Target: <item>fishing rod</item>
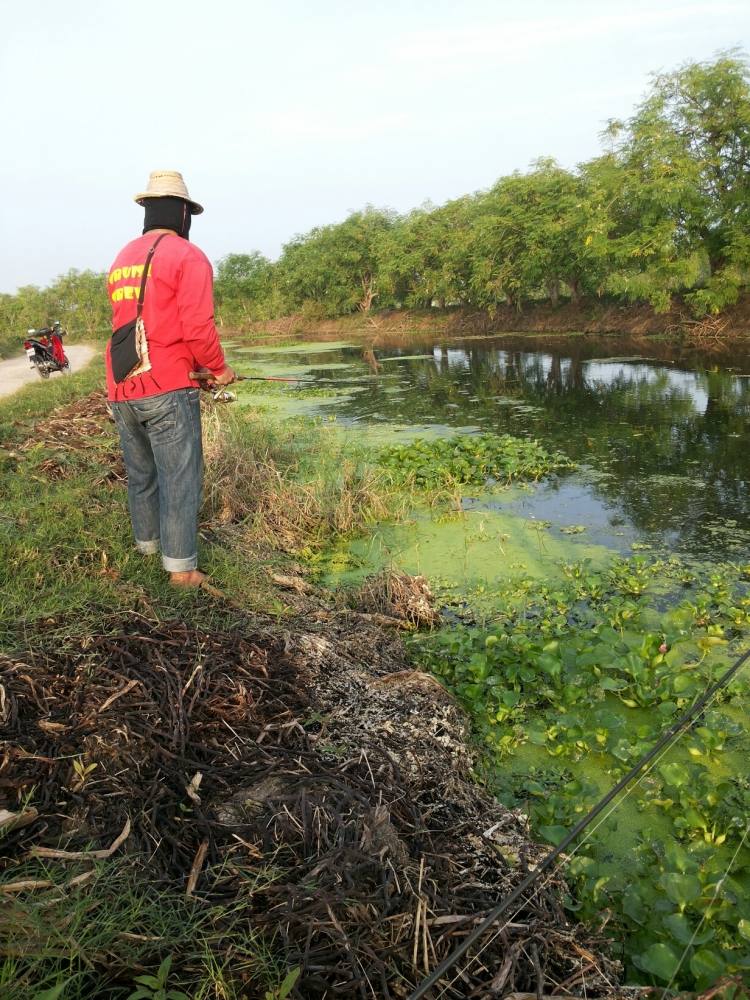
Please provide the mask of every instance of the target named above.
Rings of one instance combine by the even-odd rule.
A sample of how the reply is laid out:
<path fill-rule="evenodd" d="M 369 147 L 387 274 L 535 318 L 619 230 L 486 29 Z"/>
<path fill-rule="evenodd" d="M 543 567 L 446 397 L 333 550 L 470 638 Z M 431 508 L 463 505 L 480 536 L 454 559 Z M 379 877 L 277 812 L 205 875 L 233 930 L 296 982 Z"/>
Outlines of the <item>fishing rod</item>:
<path fill-rule="evenodd" d="M 360 381 L 347 381 L 329 380 L 321 381 L 314 379 L 310 379 L 295 377 L 261 376 L 236 375 L 235 381 L 263 381 L 301 384 L 320 387 L 333 386 L 362 386 L 364 383 Z M 201 372 L 191 371 L 188 376 L 194 380 L 207 382 L 215 380 L 215 376 L 208 372 Z"/>
<path fill-rule="evenodd" d="M 639 773 L 650 762 L 699 715 L 716 694 L 726 686 L 750 656 L 750 648 L 712 685 L 692 705 L 633 767 L 568 833 L 558 845 L 546 855 L 537 867 L 489 913 L 486 917 L 409 996 L 407 1000 L 420 1000 L 463 956 L 476 941 L 523 895 L 582 832 Z"/>

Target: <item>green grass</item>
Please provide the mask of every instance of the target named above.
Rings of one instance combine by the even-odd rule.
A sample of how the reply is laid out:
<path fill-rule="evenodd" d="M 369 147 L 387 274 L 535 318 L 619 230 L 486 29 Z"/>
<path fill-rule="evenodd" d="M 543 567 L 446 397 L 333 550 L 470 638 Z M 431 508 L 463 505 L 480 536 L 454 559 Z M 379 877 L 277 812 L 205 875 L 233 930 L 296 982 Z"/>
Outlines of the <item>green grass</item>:
<path fill-rule="evenodd" d="M 158 557 L 143 557 L 134 550 L 124 485 L 103 480 L 107 453 L 119 450 L 115 429 L 81 453 L 66 450 L 53 439 L 41 440 L 29 450 L 21 446 L 35 435 L 34 424 L 60 406 L 103 386 L 102 361 L 98 360 L 71 377 L 28 386 L 0 404 L 0 649 L 49 640 L 51 633 L 62 635 L 99 628 L 123 611 L 139 608 L 160 619 L 179 617 L 218 627 L 236 619 L 238 613 L 202 594 L 172 590 Z M 214 409 L 206 418 L 207 471 L 200 564 L 219 586 L 250 611 L 285 614 L 283 594 L 271 584 L 267 569 L 282 566 L 293 554 L 361 529 L 369 521 L 396 508 L 367 467 L 364 453 L 339 436 L 307 420 L 277 421 L 249 410 Z M 64 478 L 49 478 L 42 465 L 52 459 L 64 469 Z"/>
<path fill-rule="evenodd" d="M 103 448 L 116 447 L 114 430 L 102 447 L 83 454 L 59 452 L 51 440 L 29 451 L 6 450 L 0 459 L 0 491 L 4 499 L 0 513 L 0 647 L 12 648 L 19 641 L 36 644 L 42 623 L 47 638 L 50 628 L 78 631 L 99 627 L 107 618 L 139 606 L 158 607 L 158 617 L 172 617 L 195 605 L 195 597 L 170 590 L 158 559 L 142 558 L 133 548 L 125 488 L 120 484 L 94 483 L 102 474 L 101 455 Z M 0 422 L 6 432 L 6 449 L 30 436 L 32 404 L 26 391 L 0 408 Z M 76 388 L 84 392 L 96 386 L 96 375 L 87 371 L 77 377 L 77 387 L 59 382 L 53 395 L 34 400 L 43 414 L 58 402 L 68 402 Z M 62 461 L 69 478 L 50 480 L 39 467 L 47 458 Z M 210 570 L 226 561 L 221 552 L 209 560 Z M 15 422 L 5 422 L 10 410 Z"/>
<path fill-rule="evenodd" d="M 58 888 L 6 896 L 0 915 L 0 994 L 4 1000 L 91 1000 L 94 996 L 123 1000 L 139 987 L 135 977 L 156 973 L 162 961 L 171 959 L 167 989 L 182 990 L 193 1000 L 219 997 L 232 1000 L 277 990 L 287 972 L 253 931 L 250 918 L 253 890 L 274 874 L 259 871 L 240 900 L 222 907 L 190 901 L 172 887 L 149 883 L 148 873 L 131 861 L 99 863 L 92 880 L 71 889 L 69 879 L 90 869 L 45 867 L 13 872 L 12 879 L 3 876 L 2 884 L 22 876 L 51 879 Z M 253 993 L 246 992 L 252 982 Z"/>

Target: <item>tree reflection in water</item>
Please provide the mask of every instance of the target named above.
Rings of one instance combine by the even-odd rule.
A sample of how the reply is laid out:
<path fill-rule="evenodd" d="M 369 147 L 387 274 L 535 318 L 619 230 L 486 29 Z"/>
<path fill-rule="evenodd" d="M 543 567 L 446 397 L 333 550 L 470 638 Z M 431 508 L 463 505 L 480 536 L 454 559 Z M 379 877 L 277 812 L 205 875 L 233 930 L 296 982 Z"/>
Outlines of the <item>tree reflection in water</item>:
<path fill-rule="evenodd" d="M 377 379 L 350 397 L 321 407 L 344 420 L 465 427 L 535 436 L 560 448 L 579 464 L 601 474 L 589 485 L 605 502 L 616 507 L 638 530 L 663 536 L 677 546 L 704 554 L 717 548 L 717 531 L 736 535 L 750 528 L 748 423 L 750 416 L 750 379 L 722 366 L 731 359 L 682 356 L 663 344 L 654 349 L 654 358 L 633 357 L 633 345 L 611 340 L 573 339 L 537 347 L 527 337 L 522 342 L 491 338 L 430 344 L 432 358 L 410 358 L 415 346 L 374 352 L 381 358 L 405 358 L 382 367 Z M 375 372 L 374 355 L 343 348 L 339 360 L 366 363 Z"/>

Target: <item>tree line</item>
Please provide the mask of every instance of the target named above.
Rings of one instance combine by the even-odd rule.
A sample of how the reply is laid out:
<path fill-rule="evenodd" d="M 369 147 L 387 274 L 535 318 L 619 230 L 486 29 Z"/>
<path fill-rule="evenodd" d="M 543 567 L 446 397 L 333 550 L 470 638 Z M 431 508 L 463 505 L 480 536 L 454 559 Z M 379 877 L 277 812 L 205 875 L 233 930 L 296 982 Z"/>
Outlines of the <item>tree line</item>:
<path fill-rule="evenodd" d="M 677 297 L 697 316 L 716 314 L 735 302 L 747 287 L 750 273 L 750 71 L 744 55 L 731 50 L 706 63 L 690 63 L 674 71 L 654 75 L 650 90 L 629 121 L 610 121 L 603 135 L 604 152 L 570 171 L 548 157 L 534 161 L 530 170 L 501 177 L 491 188 L 435 206 L 426 205 L 404 214 L 368 206 L 338 223 L 315 228 L 286 242 L 277 262 L 256 253 L 233 253 L 218 261 L 215 286 L 219 320 L 234 324 L 295 313 L 331 317 L 376 309 L 462 306 L 491 313 L 503 304 L 520 311 L 536 301 L 584 303 L 603 298 L 651 305 L 658 311 L 667 311 Z M 0 297 L 2 331 L 21 331 L 57 318 L 80 334 L 92 335 L 108 330 L 109 310 L 102 274 L 70 271 L 44 290 L 31 285 Z"/>
<path fill-rule="evenodd" d="M 736 301 L 747 285 L 750 268 L 750 77 L 744 56 L 730 51 L 707 63 L 691 63 L 675 71 L 656 75 L 647 96 L 628 121 L 610 121 L 604 134 L 605 152 L 571 171 L 548 158 L 537 160 L 529 171 L 502 177 L 488 190 L 458 198 L 438 207 L 424 206 L 403 215 L 369 206 L 337 224 L 319 227 L 286 243 L 276 263 L 258 254 L 230 254 L 217 265 L 217 300 L 227 322 L 261 319 L 299 311 L 332 316 L 373 309 L 459 305 L 491 312 L 502 304 L 521 310 L 529 303 L 567 299 L 577 303 L 607 296 L 627 302 L 646 302 L 664 312 L 678 295 L 696 315 L 716 313 Z"/>

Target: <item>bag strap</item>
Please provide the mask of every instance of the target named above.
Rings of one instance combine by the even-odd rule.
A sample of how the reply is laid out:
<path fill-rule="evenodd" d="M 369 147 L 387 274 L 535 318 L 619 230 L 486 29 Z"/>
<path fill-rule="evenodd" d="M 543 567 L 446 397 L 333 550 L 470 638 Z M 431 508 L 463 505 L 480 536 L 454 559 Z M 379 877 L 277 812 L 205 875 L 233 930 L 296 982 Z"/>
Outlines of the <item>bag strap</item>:
<path fill-rule="evenodd" d="M 136 320 L 140 319 L 142 310 L 145 292 L 145 287 L 151 263 L 155 250 L 159 243 L 167 234 L 162 232 L 157 238 L 149 250 L 147 256 L 144 266 L 139 291 L 137 306 Z"/>

